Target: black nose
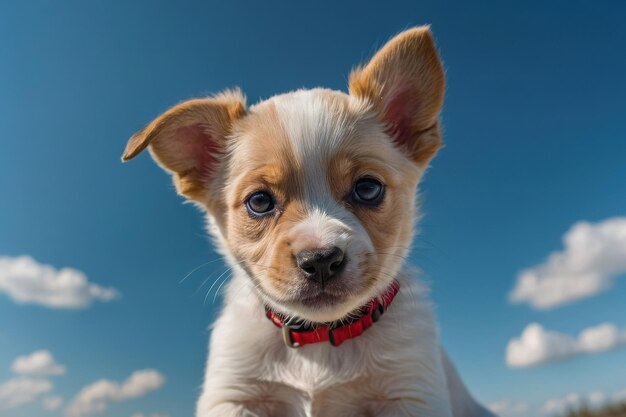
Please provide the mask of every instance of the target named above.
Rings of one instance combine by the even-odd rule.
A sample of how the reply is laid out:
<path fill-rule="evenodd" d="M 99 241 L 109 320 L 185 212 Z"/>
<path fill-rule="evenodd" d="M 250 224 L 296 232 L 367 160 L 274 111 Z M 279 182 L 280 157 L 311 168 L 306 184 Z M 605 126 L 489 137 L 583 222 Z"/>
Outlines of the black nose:
<path fill-rule="evenodd" d="M 333 278 L 339 275 L 345 265 L 344 253 L 339 247 L 331 247 L 312 250 L 306 250 L 299 253 L 296 256 L 297 265 L 305 276 L 309 279 L 323 284 Z"/>

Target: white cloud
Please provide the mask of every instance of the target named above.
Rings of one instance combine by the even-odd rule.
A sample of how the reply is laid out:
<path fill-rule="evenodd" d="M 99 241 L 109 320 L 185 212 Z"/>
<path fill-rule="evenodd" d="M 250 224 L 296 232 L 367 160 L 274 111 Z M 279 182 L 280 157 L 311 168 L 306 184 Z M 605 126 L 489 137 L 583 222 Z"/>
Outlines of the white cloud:
<path fill-rule="evenodd" d="M 135 413 L 130 417 L 170 417 L 166 415 L 165 414 L 155 413 L 148 415 L 149 414 L 139 413 Z"/>
<path fill-rule="evenodd" d="M 57 410 L 63 405 L 64 401 L 62 397 L 58 396 L 48 396 L 43 398 L 42 402 L 43 408 L 49 411 L 53 411 Z"/>
<path fill-rule="evenodd" d="M 559 415 L 564 413 L 570 410 L 576 409 L 582 405 L 583 401 L 582 396 L 576 393 L 571 393 L 561 398 L 552 399 L 545 402 L 541 409 L 542 413 L 548 415 Z"/>
<path fill-rule="evenodd" d="M 626 345 L 626 329 L 621 330 L 611 323 L 605 323 L 585 329 L 576 337 L 554 331 L 547 330 L 537 323 L 532 323 L 525 328 L 520 337 L 512 339 L 507 346 L 506 361 L 509 366 L 520 368 L 534 366 L 550 362 L 557 361 L 583 354 L 592 354 L 612 350 Z"/>
<path fill-rule="evenodd" d="M 58 270 L 49 265 L 40 264 L 27 255 L 18 257 L 0 257 L 0 293 L 4 292 L 17 303 L 27 304 L 38 304 L 46 307 L 74 309 L 85 308 L 95 301 L 111 301 L 119 296 L 118 291 L 113 288 L 106 288 L 89 282 L 84 273 L 72 268 L 63 268 Z"/>
<path fill-rule="evenodd" d="M 592 392 L 587 395 L 587 403 L 592 407 L 598 407 L 603 405 L 607 403 L 607 397 L 606 393 L 599 391 L 594 391 L 596 392 Z"/>
<path fill-rule="evenodd" d="M 623 390 L 616 392 L 611 396 L 611 400 L 615 402 L 626 402 L 626 389 L 623 389 Z"/>
<path fill-rule="evenodd" d="M 40 350 L 28 355 L 19 357 L 14 360 L 11 369 L 16 374 L 36 376 L 44 376 L 61 375 L 65 374 L 66 368 L 62 365 L 57 363 L 51 353 L 46 350 Z"/>
<path fill-rule="evenodd" d="M 612 393 L 596 391 L 583 394 L 575 392 L 571 392 L 561 397 L 550 399 L 543 402 L 543 404 L 532 404 L 527 402 L 506 400 L 495 402 L 488 405 L 488 408 L 494 413 L 500 417 L 534 417 L 540 414 L 551 417 L 565 415 L 568 411 L 580 409 L 583 406 L 592 409 L 598 409 L 611 404 L 618 403 L 626 399 L 626 389 Z"/>
<path fill-rule="evenodd" d="M 0 409 L 10 409 L 20 405 L 32 402 L 42 395 L 52 390 L 53 386 L 51 382 L 44 379 L 37 378 L 15 377 L 17 378 L 10 379 L 0 384 Z"/>
<path fill-rule="evenodd" d="M 80 417 L 98 413 L 104 411 L 111 402 L 118 402 L 132 399 L 140 397 L 150 392 L 160 388 L 165 382 L 165 377 L 156 370 L 147 369 L 143 370 L 135 371 L 130 377 L 123 382 L 119 383 L 103 379 L 95 382 L 83 388 L 72 401 L 66 409 L 66 415 L 69 417 Z"/>
<path fill-rule="evenodd" d="M 541 408 L 541 412 L 546 415 L 561 415 L 570 410 L 574 410 L 584 406 L 594 409 L 600 408 L 614 402 L 618 402 L 626 398 L 626 390 L 623 390 L 610 394 L 600 391 L 596 391 L 585 394 L 581 394 L 572 392 L 562 397 L 548 400 L 545 402 Z M 624 395 L 624 397 L 619 396 Z"/>
<path fill-rule="evenodd" d="M 537 309 L 549 309 L 595 295 L 612 287 L 614 278 L 626 272 L 626 217 L 610 218 L 599 223 L 579 222 L 573 225 L 563 238 L 564 247 L 562 251 L 552 253 L 544 263 L 523 271 L 518 275 L 515 287 L 510 294 L 510 301 L 514 303 L 528 302 Z"/>
<path fill-rule="evenodd" d="M 529 409 L 528 403 L 524 402 L 518 402 L 507 400 L 502 400 L 488 405 L 489 410 L 490 410 L 495 414 L 501 417 L 517 417 L 526 415 Z"/>

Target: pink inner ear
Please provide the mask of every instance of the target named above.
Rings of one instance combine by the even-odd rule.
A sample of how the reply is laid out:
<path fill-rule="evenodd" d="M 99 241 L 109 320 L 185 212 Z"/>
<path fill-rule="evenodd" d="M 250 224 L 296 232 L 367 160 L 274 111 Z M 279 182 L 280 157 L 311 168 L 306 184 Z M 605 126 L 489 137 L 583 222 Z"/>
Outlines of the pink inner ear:
<path fill-rule="evenodd" d="M 407 148 L 413 138 L 414 131 L 413 121 L 416 117 L 418 113 L 420 102 L 415 92 L 407 89 L 394 92 L 385 106 L 385 118 L 390 127 L 388 132 L 398 146 L 403 148 Z"/>
<path fill-rule="evenodd" d="M 215 137 L 211 134 L 211 130 L 208 125 L 202 124 L 193 125 L 179 128 L 176 133 L 179 142 L 180 150 L 180 154 L 186 158 L 193 159 L 197 170 L 203 175 L 210 176 L 216 171 L 220 160 L 222 149 Z"/>

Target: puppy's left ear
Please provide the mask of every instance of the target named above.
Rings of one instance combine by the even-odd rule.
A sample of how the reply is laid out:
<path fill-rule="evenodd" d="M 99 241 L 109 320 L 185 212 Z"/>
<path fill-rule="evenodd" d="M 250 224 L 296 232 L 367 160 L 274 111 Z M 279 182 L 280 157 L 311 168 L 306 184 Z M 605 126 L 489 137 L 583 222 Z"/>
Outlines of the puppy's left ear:
<path fill-rule="evenodd" d="M 219 175 L 223 175 L 227 148 L 227 141 L 235 121 L 245 115 L 245 99 L 239 90 L 225 92 L 209 98 L 189 100 L 172 107 L 130 138 L 122 157 L 122 161 L 128 161 L 148 147 L 152 156 L 159 165 L 172 175 L 178 193 L 189 199 L 202 203 L 211 207 L 218 203 L 219 188 L 222 182 Z"/>
<path fill-rule="evenodd" d="M 375 55 L 366 66 L 355 69 L 350 75 L 349 88 L 351 95 L 365 98 L 372 102 L 382 121 L 388 128 L 388 132 L 397 146 L 406 152 L 417 163 L 425 166 L 436 153 L 442 144 L 439 126 L 439 115 L 443 102 L 445 87 L 445 77 L 443 68 L 429 27 L 418 27 L 403 32 L 392 39 L 380 50 Z"/>

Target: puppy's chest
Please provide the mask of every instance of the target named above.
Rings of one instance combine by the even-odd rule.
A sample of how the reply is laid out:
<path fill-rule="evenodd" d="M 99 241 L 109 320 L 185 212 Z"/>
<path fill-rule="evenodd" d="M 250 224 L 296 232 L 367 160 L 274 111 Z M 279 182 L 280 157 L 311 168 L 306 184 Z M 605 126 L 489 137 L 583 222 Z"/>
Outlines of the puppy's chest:
<path fill-rule="evenodd" d="M 283 352 L 275 357 L 275 361 L 271 362 L 264 368 L 262 378 L 268 381 L 285 384 L 306 392 L 312 393 L 324 390 L 330 387 L 347 383 L 372 373 L 371 364 L 377 360 L 367 348 L 370 341 L 362 340 L 352 340 L 339 347 L 333 347 L 327 344 L 307 346 L 299 349 L 290 349 L 283 346 Z"/>

